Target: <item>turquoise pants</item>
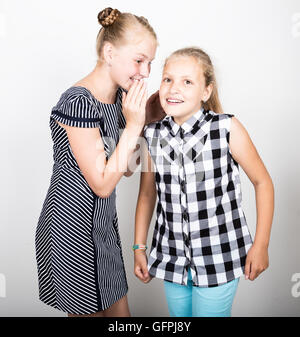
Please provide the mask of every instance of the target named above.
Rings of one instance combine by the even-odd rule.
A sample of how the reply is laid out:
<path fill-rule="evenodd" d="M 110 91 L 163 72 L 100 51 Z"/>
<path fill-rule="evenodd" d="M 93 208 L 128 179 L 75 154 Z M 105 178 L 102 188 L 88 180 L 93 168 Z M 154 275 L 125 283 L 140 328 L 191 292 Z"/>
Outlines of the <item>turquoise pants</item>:
<path fill-rule="evenodd" d="M 238 286 L 239 278 L 222 285 L 214 287 L 200 287 L 192 286 L 192 279 L 190 269 L 188 272 L 188 281 L 187 286 L 165 281 L 164 282 L 164 286 L 170 317 L 230 317 L 233 300 Z"/>

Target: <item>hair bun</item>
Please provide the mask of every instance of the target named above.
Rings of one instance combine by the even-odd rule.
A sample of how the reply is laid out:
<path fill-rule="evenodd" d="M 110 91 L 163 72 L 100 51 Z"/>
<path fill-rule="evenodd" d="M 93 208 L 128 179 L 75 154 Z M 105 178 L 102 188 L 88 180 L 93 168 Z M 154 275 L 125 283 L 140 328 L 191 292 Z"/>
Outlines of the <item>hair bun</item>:
<path fill-rule="evenodd" d="M 112 25 L 116 20 L 121 13 L 120 12 L 118 9 L 113 9 L 109 7 L 101 11 L 98 15 L 98 22 L 104 27 L 106 27 Z"/>

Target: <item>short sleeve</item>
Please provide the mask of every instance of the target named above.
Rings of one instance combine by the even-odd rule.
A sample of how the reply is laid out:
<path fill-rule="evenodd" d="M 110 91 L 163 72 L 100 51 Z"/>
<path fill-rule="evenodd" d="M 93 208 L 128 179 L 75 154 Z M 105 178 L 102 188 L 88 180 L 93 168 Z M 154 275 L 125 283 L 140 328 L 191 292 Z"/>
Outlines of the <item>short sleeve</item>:
<path fill-rule="evenodd" d="M 57 105 L 53 108 L 51 113 L 51 117 L 57 121 L 72 127 L 89 128 L 96 128 L 100 126 L 100 121 L 101 117 L 99 112 L 90 98 L 82 94 L 76 92 L 72 93 L 67 93 L 62 95 Z"/>

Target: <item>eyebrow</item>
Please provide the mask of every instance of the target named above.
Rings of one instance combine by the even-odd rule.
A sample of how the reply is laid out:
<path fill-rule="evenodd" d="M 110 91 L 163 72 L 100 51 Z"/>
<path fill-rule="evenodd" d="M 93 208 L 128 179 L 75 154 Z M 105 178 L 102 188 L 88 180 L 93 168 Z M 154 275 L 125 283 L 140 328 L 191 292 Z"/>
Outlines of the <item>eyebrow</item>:
<path fill-rule="evenodd" d="M 147 59 L 149 58 L 145 55 L 146 54 L 140 53 L 136 54 L 140 56 L 141 56 Z M 151 61 L 152 61 L 155 59 L 153 58 Z"/>
<path fill-rule="evenodd" d="M 185 75 L 179 76 L 182 78 L 192 77 L 194 75 L 190 74 Z M 164 76 L 170 76 L 171 78 L 172 75 L 166 72 L 167 73 L 163 73 Z"/>

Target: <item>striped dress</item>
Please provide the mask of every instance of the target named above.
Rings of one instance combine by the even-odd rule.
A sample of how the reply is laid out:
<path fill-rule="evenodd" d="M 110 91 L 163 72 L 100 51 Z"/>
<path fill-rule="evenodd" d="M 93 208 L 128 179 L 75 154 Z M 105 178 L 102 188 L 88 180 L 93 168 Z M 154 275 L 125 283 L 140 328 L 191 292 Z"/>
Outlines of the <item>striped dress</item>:
<path fill-rule="evenodd" d="M 75 314 L 89 314 L 104 310 L 127 294 L 128 288 L 118 227 L 118 219 L 116 209 L 116 190 L 107 198 L 98 197 L 90 188 L 81 172 L 70 147 L 66 131 L 56 121 L 73 127 L 98 128 L 103 141 L 107 160 L 112 154 L 119 139 L 119 131 L 125 127 L 125 119 L 122 113 L 122 89 L 118 89 L 115 104 L 105 104 L 97 100 L 88 89 L 78 86 L 70 88 L 63 93 L 58 103 L 52 110 L 50 121 L 50 125 L 53 142 L 53 156 L 54 160 L 53 171 L 50 184 L 39 219 L 36 231 L 35 239 L 39 289 L 39 297 L 42 302 L 65 312 Z"/>

